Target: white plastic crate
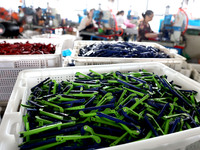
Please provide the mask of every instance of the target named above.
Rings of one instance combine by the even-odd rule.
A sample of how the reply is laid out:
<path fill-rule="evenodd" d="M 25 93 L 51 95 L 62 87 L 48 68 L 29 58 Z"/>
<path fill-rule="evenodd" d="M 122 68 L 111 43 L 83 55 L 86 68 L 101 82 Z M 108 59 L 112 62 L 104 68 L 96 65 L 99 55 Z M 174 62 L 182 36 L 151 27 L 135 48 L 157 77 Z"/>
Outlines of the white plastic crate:
<path fill-rule="evenodd" d="M 12 90 L 14 86 L 0 86 L 0 93 L 12 93 Z"/>
<path fill-rule="evenodd" d="M 1 39 L 0 42 L 1 43 L 5 41 L 8 43 L 11 43 L 20 42 L 24 43 L 28 41 L 30 43 L 40 43 L 47 44 L 51 43 L 55 45 L 56 45 L 56 50 L 54 54 L 46 54 L 40 55 L 42 54 L 26 55 L 0 55 L 0 68 L 45 68 L 54 67 L 58 67 L 62 65 L 61 61 L 61 57 L 62 43 L 57 41 L 45 39 L 41 40 L 42 39 Z"/>
<path fill-rule="evenodd" d="M 41 34 L 37 31 L 29 30 L 25 30 L 23 33 L 23 38 L 29 39 L 30 38 L 35 35 L 37 35 Z M 27 16 L 28 20 L 31 20 L 28 22 L 31 22 L 32 24 L 32 20 L 33 16 Z"/>
<path fill-rule="evenodd" d="M 178 54 L 173 53 L 172 54 L 170 50 L 156 43 L 146 42 L 131 42 L 133 43 L 141 45 L 151 46 L 159 49 L 170 56 L 170 58 L 126 58 L 100 57 L 84 57 L 78 56 L 80 48 L 85 47 L 83 46 L 89 45 L 95 43 L 101 43 L 102 41 L 75 41 L 71 57 L 67 57 L 63 58 L 63 67 L 65 67 L 69 66 L 69 62 L 71 64 L 75 64 L 76 66 L 95 65 L 109 64 L 124 63 L 130 63 L 149 62 L 160 62 L 168 66 L 173 69 L 178 70 L 174 68 L 181 68 L 182 66 L 182 62 L 186 60 L 185 58 Z M 112 41 L 109 43 L 116 43 L 116 41 Z M 107 42 L 105 40 L 105 42 L 103 41 L 105 43 Z"/>
<path fill-rule="evenodd" d="M 91 57 L 90 58 L 84 57 L 65 57 L 67 58 L 63 58 L 63 67 L 67 67 L 72 65 L 79 66 L 97 65 L 111 64 L 128 63 L 134 63 L 147 62 L 147 60 L 142 58 L 111 58 L 107 57 L 103 58 Z M 177 70 L 175 69 L 181 70 L 182 62 L 184 61 L 180 60 L 175 60 L 171 61 L 164 59 L 159 59 L 158 63 L 159 62 L 162 63 L 171 68 Z M 155 60 L 150 58 L 148 62 L 155 62 Z"/>
<path fill-rule="evenodd" d="M 93 70 L 100 73 L 115 71 L 127 72 L 130 71 L 137 71 L 140 69 L 145 69 L 156 74 L 161 75 L 168 75 L 168 81 L 174 80 L 174 84 L 182 85 L 182 89 L 189 90 L 193 90 L 200 91 L 200 84 L 197 82 L 168 67 L 160 63 L 153 63 L 150 62 L 146 63 L 138 63 L 105 65 L 95 66 L 85 66 L 61 68 L 47 69 L 43 69 L 25 70 L 20 73 L 17 80 L 13 90 L 5 112 L 0 128 L 0 149 L 10 150 L 14 150 L 18 149 L 18 144 L 22 142 L 19 136 L 19 132 L 23 130 L 22 116 L 24 113 L 24 108 L 20 107 L 21 103 L 25 104 L 29 96 L 31 87 L 32 87 L 48 77 L 56 80 L 59 82 L 65 80 L 74 80 L 76 72 L 89 73 L 89 69 Z M 200 140 L 200 127 L 192 129 L 174 133 L 144 140 L 140 141 L 133 142 L 112 147 L 101 149 L 104 150 L 119 150 L 123 149 L 130 150 L 134 149 L 141 150 L 141 149 L 156 150 L 165 149 L 163 150 L 179 149 L 183 150 L 186 146 L 196 141 Z M 200 92 L 196 96 L 197 101 L 200 101 Z"/>
<path fill-rule="evenodd" d="M 0 67 L 0 102 L 5 102 L 7 103 L 11 94 L 12 90 L 11 88 L 13 88 L 16 81 L 17 77 L 19 73 L 19 72 L 23 70 L 23 68 L 15 68 L 3 69 L 5 68 L 1 69 Z M 11 90 L 7 90 L 8 88 L 6 87 L 10 87 L 9 89 Z"/>
<path fill-rule="evenodd" d="M 73 48 L 73 44 L 76 39 L 77 41 L 77 37 L 74 35 L 66 34 L 62 35 L 50 34 L 44 34 L 40 35 L 35 35 L 30 38 L 35 39 L 42 39 L 40 40 L 44 39 L 55 40 L 59 40 L 63 42 L 62 49 L 63 50 L 65 50 L 71 48 L 71 49 Z"/>
<path fill-rule="evenodd" d="M 2 105 L 7 105 L 7 104 L 12 92 L 8 93 L 7 92 L 5 93 L 0 93 L 0 107 L 2 102 L 4 104 Z"/>
<path fill-rule="evenodd" d="M 5 84 L 4 86 L 0 86 L 0 102 L 7 102 L 9 99 L 13 89 L 14 85 L 6 86 Z"/>
<path fill-rule="evenodd" d="M 186 60 L 186 58 L 178 54 L 172 53 L 171 54 L 170 50 L 159 44 L 151 42 L 130 42 L 133 43 L 140 45 L 151 46 L 159 49 L 170 56 L 170 58 L 139 58 L 141 59 L 145 59 L 142 61 L 158 62 L 162 60 L 169 61 L 167 62 L 171 62 L 174 63 L 172 62 L 176 60 L 180 60 L 182 61 Z M 95 43 L 99 44 L 103 42 L 104 43 L 117 43 L 117 41 L 80 41 L 78 40 L 74 42 L 74 44 L 73 51 L 71 56 L 74 57 L 72 56 L 78 57 L 78 56 L 80 49 L 81 48 L 87 45 L 90 45 Z M 101 58 L 99 59 L 103 60 L 105 57 L 95 57 L 97 59 Z M 127 58 L 117 58 L 121 61 L 122 61 Z M 94 57 L 87 57 L 88 58 L 93 58 L 94 60 Z M 131 58 L 134 59 L 138 59 L 136 58 Z M 110 59 L 114 59 L 112 58 L 110 57 Z"/>
<path fill-rule="evenodd" d="M 188 77 L 191 77 L 192 71 L 193 70 L 190 64 L 189 64 L 185 61 L 181 61 L 183 62 L 179 65 L 176 65 L 174 69 L 184 75 Z"/>
<path fill-rule="evenodd" d="M 200 72 L 200 64 L 190 63 L 188 64 L 191 65 L 192 68 L 198 70 L 196 71 Z"/>
<path fill-rule="evenodd" d="M 16 79 L 19 73 L 19 72 L 23 70 L 23 68 L 12 68 L 14 69 L 10 68 L 8 69 L 0 68 L 0 78 L 3 79 Z"/>
<path fill-rule="evenodd" d="M 9 78 L 11 79 L 7 78 L 0 78 L 0 86 L 6 86 L 4 85 L 10 86 L 14 86 L 16 79 L 17 78 Z"/>
<path fill-rule="evenodd" d="M 191 65 L 192 71 L 192 76 L 191 74 L 192 79 L 193 79 L 198 82 L 200 82 L 200 64 L 189 63 L 190 67 Z"/>
<path fill-rule="evenodd" d="M 55 45 L 56 49 L 54 54 L 46 54 L 40 55 L 42 54 L 26 55 L 0 55 L 0 82 L 1 80 L 0 87 L 0 101 L 8 101 L 19 72 L 25 69 L 38 68 L 47 68 L 58 67 L 62 66 L 61 55 L 62 45 L 62 41 L 57 40 L 39 39 L 0 39 L 0 43 L 4 42 L 14 44 L 12 43 L 19 42 L 26 43 L 27 41 L 30 43 L 37 43 L 48 44 L 50 43 Z M 8 88 L 9 85 L 9 90 Z M 6 88 L 1 88 L 4 87 Z"/>

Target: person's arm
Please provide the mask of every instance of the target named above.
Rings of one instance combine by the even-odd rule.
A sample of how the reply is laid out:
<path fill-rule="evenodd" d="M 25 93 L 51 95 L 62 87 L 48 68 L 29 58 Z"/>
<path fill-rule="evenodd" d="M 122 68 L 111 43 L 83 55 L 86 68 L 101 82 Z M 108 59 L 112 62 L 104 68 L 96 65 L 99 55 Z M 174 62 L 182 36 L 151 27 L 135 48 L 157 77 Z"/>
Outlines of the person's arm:
<path fill-rule="evenodd" d="M 89 18 L 86 23 L 86 26 L 89 26 L 92 22 L 92 18 Z"/>
<path fill-rule="evenodd" d="M 145 36 L 147 38 L 157 38 L 158 36 L 158 34 L 156 33 L 146 33 Z"/>
<path fill-rule="evenodd" d="M 96 20 L 92 20 L 92 21 L 94 28 L 98 28 L 98 24 L 94 21 Z"/>
<path fill-rule="evenodd" d="M 93 15 L 93 12 L 89 12 L 88 19 L 86 23 L 86 26 L 88 26 L 92 23 L 93 17 L 92 19 Z"/>
<path fill-rule="evenodd" d="M 145 33 L 145 37 L 148 38 L 157 38 L 158 37 L 158 33 L 153 32 L 149 24 L 150 32 L 151 33 Z"/>
<path fill-rule="evenodd" d="M 78 31 L 80 31 L 84 29 L 85 29 L 86 25 L 87 20 L 86 22 L 87 17 L 86 19 L 86 17 L 82 19 L 78 27 Z"/>

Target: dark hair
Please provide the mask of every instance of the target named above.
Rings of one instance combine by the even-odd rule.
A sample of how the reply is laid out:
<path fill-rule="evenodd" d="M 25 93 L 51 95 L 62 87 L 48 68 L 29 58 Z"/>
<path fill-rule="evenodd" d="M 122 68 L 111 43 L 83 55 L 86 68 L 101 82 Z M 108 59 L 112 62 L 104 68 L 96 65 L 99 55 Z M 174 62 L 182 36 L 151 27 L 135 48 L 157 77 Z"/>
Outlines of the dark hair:
<path fill-rule="evenodd" d="M 103 15 L 104 15 L 102 11 L 99 13 L 100 14 L 98 15 L 103 17 Z"/>
<path fill-rule="evenodd" d="M 41 9 L 39 6 L 36 10 L 36 12 L 40 11 Z"/>
<path fill-rule="evenodd" d="M 149 16 L 153 14 L 153 11 L 149 10 L 148 10 L 144 13 L 142 13 L 143 18 L 146 18 L 144 17 Z"/>
<path fill-rule="evenodd" d="M 120 11 L 118 11 L 116 15 L 119 15 L 125 12 L 122 10 Z"/>

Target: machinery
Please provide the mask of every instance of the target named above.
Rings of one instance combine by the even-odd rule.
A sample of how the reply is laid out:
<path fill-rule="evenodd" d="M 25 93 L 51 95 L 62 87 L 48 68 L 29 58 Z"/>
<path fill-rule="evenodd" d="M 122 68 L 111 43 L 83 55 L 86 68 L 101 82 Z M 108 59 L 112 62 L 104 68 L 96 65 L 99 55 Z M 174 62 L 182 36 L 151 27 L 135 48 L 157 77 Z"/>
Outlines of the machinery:
<path fill-rule="evenodd" d="M 0 36 L 7 37 L 12 37 L 22 35 L 20 34 L 23 30 L 24 29 L 20 26 L 18 14 L 16 12 L 12 12 L 11 15 L 5 8 L 1 7 L 0 8 Z"/>
<path fill-rule="evenodd" d="M 103 27 L 108 28 L 115 28 L 116 24 L 115 19 L 111 12 L 112 11 L 106 10 L 95 10 L 94 13 L 93 19 L 98 23 L 100 23 Z"/>
<path fill-rule="evenodd" d="M 129 10 L 127 15 L 127 19 L 132 23 L 137 25 L 138 24 L 139 16 L 137 12 L 135 11 Z"/>
<path fill-rule="evenodd" d="M 115 16 L 110 10 L 101 10 L 101 8 L 98 9 L 100 10 L 95 10 L 93 14 L 93 18 L 96 22 L 98 26 L 98 33 L 96 32 L 92 34 L 90 33 L 87 35 L 91 36 L 91 41 L 92 39 L 92 37 L 99 38 L 104 40 L 111 39 L 117 39 L 118 36 L 122 36 L 123 32 L 123 30 L 117 26 L 117 24 Z M 85 8 L 83 11 L 85 16 L 87 15 L 87 11 Z M 84 18 L 80 15 L 78 15 L 79 17 L 79 21 L 80 23 L 82 18 Z M 86 34 L 85 32 L 84 34 Z"/>
<path fill-rule="evenodd" d="M 21 35 L 20 32 L 20 28 L 18 24 L 10 22 L 0 22 L 0 36 L 7 37 L 12 37 Z"/>
<path fill-rule="evenodd" d="M 131 35 L 132 39 L 132 40 L 136 41 L 137 40 L 138 32 L 138 23 L 139 17 L 138 12 L 131 9 L 128 11 L 127 18 L 130 23 L 135 25 L 135 27 L 131 28 L 126 28 L 125 32 L 129 33 Z"/>
<path fill-rule="evenodd" d="M 94 13 L 94 20 L 100 24 L 101 25 L 100 29 L 103 28 L 104 31 L 98 33 L 102 33 L 106 35 L 100 35 L 106 38 L 108 38 L 115 37 L 113 38 L 118 39 L 118 37 L 123 35 L 123 31 L 124 32 L 122 28 L 120 28 L 117 26 L 117 22 L 114 14 L 109 10 L 95 10 Z M 101 30 L 97 30 L 100 31 L 101 31 Z"/>
<path fill-rule="evenodd" d="M 174 14 L 174 21 L 172 21 L 172 19 L 173 15 L 166 13 L 164 19 L 163 23 L 162 21 L 160 32 L 161 32 L 160 40 L 162 41 L 166 41 L 173 42 L 177 44 L 181 44 L 183 41 L 183 36 L 186 30 L 187 30 L 188 24 L 188 17 L 184 10 L 181 8 L 179 8 L 178 12 L 175 16 Z M 168 12 L 167 10 L 166 12 Z"/>
<path fill-rule="evenodd" d="M 170 49 L 176 50 L 178 54 L 182 55 L 183 52 L 182 52 L 186 45 L 186 40 L 184 34 L 186 32 L 188 25 L 188 17 L 185 11 L 181 8 L 179 8 L 178 13 L 174 15 L 170 14 L 169 13 L 169 7 L 167 6 L 166 12 L 164 18 L 165 19 L 161 22 L 159 31 L 160 33 L 158 38 L 154 39 L 150 39 L 146 42 L 150 41 L 154 41 L 152 42 L 158 43 Z"/>

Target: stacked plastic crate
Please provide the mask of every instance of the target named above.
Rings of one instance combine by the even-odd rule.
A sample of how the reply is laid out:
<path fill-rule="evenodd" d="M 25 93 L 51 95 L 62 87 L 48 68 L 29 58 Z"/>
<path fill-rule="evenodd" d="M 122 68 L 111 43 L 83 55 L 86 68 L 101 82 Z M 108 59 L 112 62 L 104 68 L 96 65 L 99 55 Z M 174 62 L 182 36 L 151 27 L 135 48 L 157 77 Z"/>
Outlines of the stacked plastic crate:
<path fill-rule="evenodd" d="M 71 48 L 72 50 L 74 41 L 78 39 L 78 37 L 74 35 L 64 34 L 64 35 L 48 34 L 43 34 L 41 35 L 35 35 L 30 38 L 34 39 L 38 39 L 36 40 L 41 39 L 41 40 L 44 39 L 55 40 L 59 40 L 63 42 L 63 44 L 62 49 L 65 50 Z"/>
<path fill-rule="evenodd" d="M 84 57 L 78 56 L 81 48 L 82 48 L 87 45 L 90 45 L 95 43 L 98 44 L 102 43 L 103 42 L 101 41 L 78 41 L 78 40 L 74 42 L 74 44 L 71 57 L 67 57 L 63 59 L 63 67 L 66 67 L 70 65 L 71 63 L 77 66 L 94 65 L 110 64 L 123 63 L 127 63 L 146 62 L 160 62 L 168 66 L 173 69 L 177 68 L 180 69 L 182 65 L 182 64 L 186 59 L 180 55 L 179 54 L 171 53 L 170 50 L 160 45 L 160 44 L 148 42 L 130 42 L 138 45 L 151 46 L 157 48 L 161 51 L 170 56 L 170 58 L 135 58 L 109 57 Z M 116 41 L 110 42 L 106 42 L 104 41 L 103 43 L 117 43 Z"/>
<path fill-rule="evenodd" d="M 65 81 L 73 81 L 75 78 L 75 73 L 80 72 L 84 74 L 88 74 L 90 69 L 101 74 L 104 73 L 114 72 L 118 71 L 124 73 L 131 71 L 137 71 L 141 69 L 144 69 L 150 72 L 152 72 L 160 76 L 166 75 L 169 82 L 172 81 L 174 85 L 180 85 L 182 89 L 186 91 L 191 90 L 200 91 L 200 87 L 198 83 L 193 80 L 172 69 L 184 69 L 185 59 L 181 56 L 177 54 L 171 54 L 169 50 L 157 44 L 151 43 L 136 43 L 139 44 L 153 46 L 168 54 L 171 58 L 157 58 L 103 58 L 79 57 L 78 55 L 80 47 L 86 46 L 97 41 L 75 41 L 72 57 L 68 57 L 64 59 L 63 66 L 66 68 L 60 68 L 25 70 L 20 72 L 13 90 L 6 110 L 0 128 L 0 149 L 8 149 L 6 150 L 18 149 L 18 145 L 23 142 L 20 136 L 20 132 L 24 131 L 23 119 L 23 115 L 26 113 L 26 109 L 24 107 L 20 107 L 20 103 L 26 105 L 31 92 L 31 88 L 33 87 L 45 79 L 49 78 L 58 82 Z M 191 129 L 169 134 L 142 140 L 140 141 L 136 141 L 107 148 L 105 149 L 125 149 L 129 150 L 134 149 L 150 149 L 154 150 L 165 149 L 182 149 L 186 147 L 196 141 L 200 140 L 199 131 L 199 127 Z M 76 67 L 67 67 L 69 62 L 75 61 Z M 200 100 L 200 95 L 199 92 L 194 98 L 199 102 Z M 59 144 L 59 141 L 53 141 L 52 145 Z M 128 64 L 122 64 L 120 63 L 130 63 Z M 166 64 L 166 66 L 160 63 Z"/>
<path fill-rule="evenodd" d="M 200 82 L 200 64 L 190 63 L 189 63 L 191 70 L 192 68 L 191 78 L 198 82 Z"/>
<path fill-rule="evenodd" d="M 29 39 L 9 39 L 3 40 L 4 39 L 0 40 L 1 43 L 5 41 L 12 44 L 18 42 L 26 43 L 27 41 L 30 43 L 52 44 L 56 46 L 56 49 L 54 54 L 44 54 L 24 55 L 0 55 L 0 106 L 6 106 L 18 75 L 20 71 L 27 69 L 40 68 L 44 68 L 57 67 L 62 66 L 61 57 L 62 42 L 55 41 L 55 42 L 44 39 L 43 40 Z"/>
<path fill-rule="evenodd" d="M 21 138 L 19 133 L 25 129 L 23 123 L 22 117 L 25 112 L 25 108 L 20 106 L 21 103 L 25 105 L 31 92 L 31 88 L 39 83 L 49 77 L 54 80 L 58 82 L 65 81 L 73 81 L 75 77 L 75 72 L 80 72 L 88 75 L 90 69 L 96 72 L 101 73 L 105 73 L 119 71 L 125 73 L 131 71 L 137 71 L 141 69 L 145 69 L 149 72 L 153 72 L 159 76 L 166 75 L 168 81 L 175 81 L 172 83 L 182 86 L 182 89 L 187 90 L 191 90 L 200 91 L 200 87 L 198 83 L 193 80 L 166 66 L 162 64 L 158 63 L 153 63 L 149 62 L 147 63 L 133 63 L 129 65 L 125 64 L 99 65 L 101 66 L 80 66 L 68 68 L 41 69 L 27 70 L 22 71 L 19 75 L 15 85 L 0 127 L 0 149 L 4 149 L 9 150 L 18 149 L 18 145 L 23 142 Z M 200 140 L 199 133 L 199 127 L 194 128 L 169 134 L 142 140 L 138 141 L 133 141 L 128 143 L 110 147 L 105 149 L 124 149 L 128 150 L 137 149 L 146 149 L 157 150 L 162 149 L 166 150 L 171 149 L 182 149 L 196 141 Z M 200 94 L 198 93 L 195 97 L 197 101 L 200 101 Z M 54 140 L 52 146 L 58 145 L 59 141 Z M 64 143 L 70 143 L 69 141 Z"/>

